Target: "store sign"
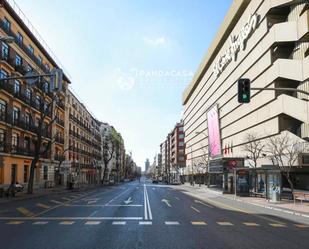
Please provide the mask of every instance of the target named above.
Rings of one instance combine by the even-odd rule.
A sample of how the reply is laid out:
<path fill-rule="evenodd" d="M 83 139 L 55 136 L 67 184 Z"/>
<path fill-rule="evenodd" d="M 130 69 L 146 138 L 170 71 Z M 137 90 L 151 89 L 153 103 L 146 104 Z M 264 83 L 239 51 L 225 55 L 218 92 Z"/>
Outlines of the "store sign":
<path fill-rule="evenodd" d="M 239 35 L 232 36 L 232 34 L 229 38 L 229 42 L 230 46 L 229 47 L 223 56 L 221 56 L 215 64 L 213 70 L 213 72 L 216 78 L 220 77 L 219 76 L 223 71 L 226 67 L 232 60 L 236 61 L 238 52 L 241 50 L 245 50 L 245 48 L 246 42 L 248 38 L 257 27 L 258 21 L 258 16 L 259 15 L 255 14 L 254 15 L 250 15 L 248 19 L 248 22 L 243 26 Z"/>

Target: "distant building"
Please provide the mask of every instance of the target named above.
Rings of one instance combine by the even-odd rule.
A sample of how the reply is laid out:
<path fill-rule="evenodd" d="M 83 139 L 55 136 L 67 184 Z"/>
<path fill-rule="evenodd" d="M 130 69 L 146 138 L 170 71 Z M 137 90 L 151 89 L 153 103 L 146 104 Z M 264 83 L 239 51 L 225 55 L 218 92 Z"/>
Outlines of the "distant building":
<path fill-rule="evenodd" d="M 145 162 L 145 172 L 147 172 L 150 166 L 150 162 L 148 158 L 147 158 Z"/>

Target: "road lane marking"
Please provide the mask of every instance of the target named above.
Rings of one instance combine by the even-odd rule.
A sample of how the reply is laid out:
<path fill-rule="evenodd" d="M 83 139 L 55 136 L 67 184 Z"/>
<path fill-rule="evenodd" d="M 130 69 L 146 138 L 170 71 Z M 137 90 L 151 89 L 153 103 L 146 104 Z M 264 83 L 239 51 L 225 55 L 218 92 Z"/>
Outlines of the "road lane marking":
<path fill-rule="evenodd" d="M 49 206 L 41 203 L 37 203 L 36 205 L 43 208 L 47 209 L 51 207 Z"/>
<path fill-rule="evenodd" d="M 102 222 L 100 221 L 89 221 L 85 222 L 85 225 L 98 225 Z"/>
<path fill-rule="evenodd" d="M 38 222 L 33 222 L 32 225 L 44 225 L 48 223 L 48 221 L 36 221 Z"/>
<path fill-rule="evenodd" d="M 62 204 L 62 202 L 54 200 L 50 200 L 50 202 L 57 204 Z"/>
<path fill-rule="evenodd" d="M 10 221 L 5 224 L 12 225 L 18 225 L 24 223 L 24 221 Z"/>
<path fill-rule="evenodd" d="M 112 199 L 105 204 L 110 204 L 110 203 L 118 198 L 122 195 L 130 190 L 131 189 L 126 189 L 126 190 L 122 192 L 118 195 L 116 196 Z"/>
<path fill-rule="evenodd" d="M 149 198 L 147 190 L 147 187 L 146 189 L 146 193 L 147 205 L 149 217 L 150 220 L 152 220 L 153 216 L 152 218 L 152 213 L 150 205 Z"/>
<path fill-rule="evenodd" d="M 176 197 L 175 198 L 175 199 L 180 200 L 180 198 Z"/>
<path fill-rule="evenodd" d="M 126 221 L 114 221 L 113 220 L 112 225 L 126 225 Z"/>
<path fill-rule="evenodd" d="M 139 225 L 152 225 L 152 221 L 139 221 Z"/>
<path fill-rule="evenodd" d="M 168 207 L 172 207 L 172 205 L 168 202 L 170 201 L 166 199 L 162 199 L 161 202 L 165 203 Z"/>
<path fill-rule="evenodd" d="M 147 206 L 146 193 L 146 188 L 144 183 L 144 219 L 147 220 L 148 220 Z"/>
<path fill-rule="evenodd" d="M 63 221 L 58 224 L 60 225 L 71 225 L 75 223 L 74 221 Z"/>
<path fill-rule="evenodd" d="M 39 217 L 35 216 L 33 217 L 0 217 L 0 220 L 143 220 L 143 217 L 92 217 L 88 216 L 84 217 Z"/>
<path fill-rule="evenodd" d="M 206 222 L 202 221 L 191 221 L 191 224 L 194 225 L 207 225 Z"/>
<path fill-rule="evenodd" d="M 269 223 L 270 226 L 275 227 L 286 227 L 286 225 L 281 223 Z"/>
<path fill-rule="evenodd" d="M 16 209 L 25 216 L 30 217 L 34 215 L 35 214 L 31 212 L 27 209 L 23 207 L 20 207 L 16 208 Z"/>
<path fill-rule="evenodd" d="M 256 226 L 254 227 L 259 226 L 261 226 L 259 224 L 251 222 L 243 222 L 244 225 L 249 226 Z"/>
<path fill-rule="evenodd" d="M 233 224 L 229 222 L 217 222 L 218 225 L 225 226 L 233 226 Z"/>
<path fill-rule="evenodd" d="M 195 207 L 191 206 L 190 208 L 194 210 L 196 212 L 200 213 L 200 210 L 196 209 Z"/>
<path fill-rule="evenodd" d="M 296 227 L 301 228 L 309 228 L 309 225 L 301 224 L 294 224 Z"/>
<path fill-rule="evenodd" d="M 124 205 L 118 204 L 120 205 L 114 204 L 116 205 L 111 204 L 109 205 L 105 205 L 103 206 L 112 207 L 141 207 L 144 205 L 140 204 L 132 204 Z"/>
<path fill-rule="evenodd" d="M 178 225 L 181 224 L 177 221 L 165 221 L 165 225 Z"/>

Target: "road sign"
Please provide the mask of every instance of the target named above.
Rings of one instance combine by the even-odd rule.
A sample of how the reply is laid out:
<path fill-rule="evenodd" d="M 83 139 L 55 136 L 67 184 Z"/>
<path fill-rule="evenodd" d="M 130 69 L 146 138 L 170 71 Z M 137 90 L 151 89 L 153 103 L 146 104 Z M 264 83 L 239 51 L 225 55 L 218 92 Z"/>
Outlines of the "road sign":
<path fill-rule="evenodd" d="M 237 166 L 237 161 L 235 160 L 231 160 L 228 162 L 229 166 L 233 168 Z"/>

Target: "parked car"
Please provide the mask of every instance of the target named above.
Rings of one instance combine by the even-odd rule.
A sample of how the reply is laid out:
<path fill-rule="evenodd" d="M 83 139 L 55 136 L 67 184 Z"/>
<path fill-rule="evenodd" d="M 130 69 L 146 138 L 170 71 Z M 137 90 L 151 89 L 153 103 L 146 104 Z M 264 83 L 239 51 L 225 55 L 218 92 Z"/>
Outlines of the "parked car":
<path fill-rule="evenodd" d="M 179 185 L 182 183 L 177 179 L 173 179 L 171 183 L 173 185 Z"/>

